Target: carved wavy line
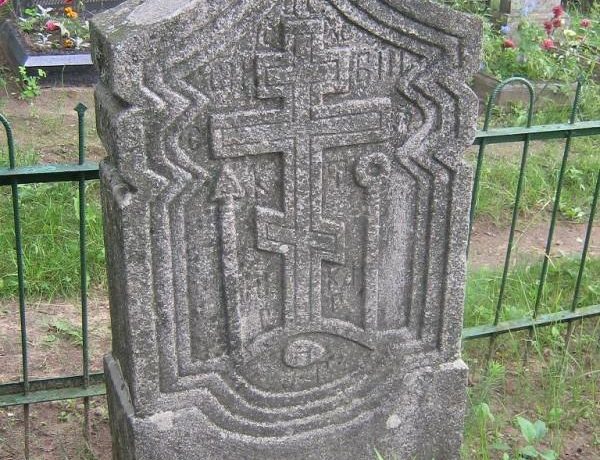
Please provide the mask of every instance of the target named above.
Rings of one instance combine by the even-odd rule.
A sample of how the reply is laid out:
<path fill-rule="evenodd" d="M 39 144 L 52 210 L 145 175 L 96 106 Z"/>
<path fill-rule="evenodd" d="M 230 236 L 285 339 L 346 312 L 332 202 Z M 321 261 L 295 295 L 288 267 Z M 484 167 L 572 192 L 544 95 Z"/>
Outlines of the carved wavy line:
<path fill-rule="evenodd" d="M 239 400 L 226 405 L 223 404 L 218 395 L 214 393 L 214 389 L 208 389 L 215 403 L 212 407 L 213 412 L 208 416 L 214 423 L 216 419 L 229 420 L 228 429 L 238 432 L 253 430 L 264 437 L 265 430 L 270 430 L 269 436 L 282 436 L 289 432 L 290 428 L 305 431 L 345 423 L 350 419 L 375 409 L 380 405 L 380 401 L 386 397 L 385 389 L 394 378 L 390 371 L 384 378 L 385 383 L 378 385 L 374 392 L 370 385 L 363 385 L 358 391 L 345 393 L 337 396 L 338 405 L 329 410 L 325 410 L 305 416 L 289 418 L 289 414 L 282 412 L 283 417 L 273 419 L 268 421 L 262 420 L 253 420 L 245 417 L 239 412 L 240 404 Z M 264 413 L 254 414 L 259 417 L 268 415 Z"/>
<path fill-rule="evenodd" d="M 418 108 L 424 120 L 417 132 L 412 134 L 404 143 L 403 149 L 407 151 L 420 151 L 425 146 L 423 141 L 428 140 L 434 129 L 435 117 L 431 116 L 428 107 L 428 102 L 434 102 L 432 97 L 428 94 L 425 85 L 430 78 L 429 73 L 430 69 L 425 69 L 420 71 L 417 70 L 410 72 L 407 78 L 402 78 L 397 81 L 395 88 L 398 92 Z M 424 83 L 419 82 L 424 81 Z"/>
<path fill-rule="evenodd" d="M 444 177 L 443 181 L 440 179 L 433 181 L 433 188 L 432 207 L 429 211 L 430 218 L 429 223 L 430 227 L 433 227 L 434 220 L 438 222 L 442 221 L 444 226 L 445 232 L 435 232 L 435 238 L 429 237 L 428 251 L 432 254 L 438 254 L 435 260 L 429 260 L 428 265 L 428 279 L 439 279 L 439 277 L 445 275 L 447 268 L 447 252 L 444 251 L 448 244 L 449 234 L 449 223 L 446 218 L 451 204 L 447 198 L 449 193 L 448 189 L 450 179 L 453 175 L 452 171 L 439 162 L 429 157 L 413 158 L 414 163 L 433 178 L 438 174 Z M 438 304 L 441 308 L 445 301 L 445 287 L 442 286 L 436 289 L 428 282 L 426 295 L 429 302 L 434 306 L 437 317 L 437 326 L 433 333 L 436 340 L 436 347 L 439 342 L 439 317 Z M 442 245 L 442 254 L 434 250 L 434 247 L 438 247 Z M 427 323 L 425 316 L 423 322 L 425 329 Z M 443 208 L 440 212 L 439 208 L 443 203 Z M 442 273 L 434 273 L 442 269 Z"/>
<path fill-rule="evenodd" d="M 423 47 L 415 47 L 413 42 L 406 40 L 402 40 L 402 38 L 411 36 L 405 32 L 386 25 L 380 22 L 379 19 L 349 0 L 328 0 L 336 10 L 350 22 L 354 25 L 377 37 L 392 46 L 414 54 L 426 59 L 434 59 L 441 54 L 441 49 L 433 44 L 412 36 L 410 37 L 417 42 L 421 42 L 431 46 Z M 398 34 L 401 38 L 389 36 L 389 31 Z M 383 31 L 377 31 L 379 27 L 383 27 Z M 438 49 L 432 53 L 431 48 Z"/>
<path fill-rule="evenodd" d="M 355 412 L 349 412 L 343 405 L 336 410 L 306 418 L 292 421 L 277 421 L 270 423 L 249 420 L 228 412 L 223 411 L 223 408 L 215 398 L 216 403 L 205 412 L 209 419 L 214 423 L 229 431 L 263 438 L 284 436 L 291 431 L 299 433 L 321 429 L 331 426 L 336 426 L 347 422 L 353 418 L 375 410 L 379 404 L 379 400 L 384 398 L 384 395 L 378 395 L 378 398 L 372 397 L 365 401 L 360 401 L 363 403 L 361 407 L 357 407 Z"/>
<path fill-rule="evenodd" d="M 410 285 L 411 293 L 408 306 L 405 312 L 405 322 L 404 327 L 409 327 L 413 307 L 414 297 L 412 294 L 415 288 L 415 277 L 416 279 L 415 261 L 417 258 L 417 253 L 419 249 L 419 243 L 413 245 L 413 249 L 411 253 L 409 265 L 410 267 L 410 276 L 411 280 Z M 416 186 L 416 196 L 418 197 L 416 207 L 415 216 L 415 220 L 418 225 L 420 215 L 422 215 L 421 204 L 422 195 L 420 192 L 420 186 L 419 184 L 420 180 L 417 175 L 412 172 L 403 162 L 399 162 L 400 168 L 408 175 L 412 178 Z M 416 239 L 422 233 L 417 231 L 414 234 Z"/>
<path fill-rule="evenodd" d="M 478 99 L 468 84 L 461 81 L 459 82 L 451 80 L 437 83 L 452 97 L 454 104 L 454 110 L 451 111 L 455 118 L 455 132 L 456 138 L 460 140 L 466 144 L 470 143 L 475 134 L 475 123 L 469 124 L 460 121 L 471 117 L 474 119 L 477 113 L 469 113 L 470 107 L 462 101 L 471 100 L 475 112 L 477 109 Z"/>
<path fill-rule="evenodd" d="M 454 197 L 454 185 L 456 173 L 444 163 L 435 158 L 432 159 L 446 170 L 449 178 L 444 195 L 447 199 L 447 203 L 445 217 L 445 233 L 446 237 L 444 243 L 442 259 L 447 262 L 443 264 L 442 283 L 441 290 L 442 294 L 440 300 L 440 310 L 436 348 L 441 350 L 444 327 L 445 313 L 447 308 L 448 296 L 448 269 L 450 262 L 450 237 L 452 229 L 452 216 Z"/>
<path fill-rule="evenodd" d="M 361 398 L 375 394 L 372 390 L 370 383 L 374 380 L 372 378 L 363 380 L 360 384 L 350 386 L 334 394 L 330 394 L 327 398 L 319 400 L 310 400 L 310 403 L 298 403 L 293 405 L 274 407 L 267 405 L 263 406 L 257 405 L 252 399 L 248 400 L 234 391 L 221 379 L 212 381 L 205 386 L 219 401 L 221 405 L 229 412 L 236 413 L 249 419 L 259 417 L 265 417 L 272 423 L 284 421 L 292 421 L 317 416 L 330 411 L 336 411 L 342 408 L 347 412 L 353 410 L 354 405 L 358 404 Z"/>
<path fill-rule="evenodd" d="M 200 100 L 207 101 L 206 97 L 192 86 L 186 83 L 186 78 L 182 78 L 184 73 L 189 73 L 190 66 L 194 67 L 194 63 L 180 57 L 184 63 L 178 67 L 176 61 L 170 70 L 176 74 L 175 79 L 169 76 L 166 80 L 174 84 L 169 88 L 160 84 L 155 86 L 155 92 L 151 92 L 163 101 L 169 101 L 165 104 L 170 119 L 174 120 L 162 133 L 175 124 L 182 126 L 180 118 L 186 115 L 186 111 L 193 109 L 195 98 L 200 96 Z M 168 204 L 182 194 L 189 198 L 200 184 L 193 183 L 186 189 L 187 185 L 191 183 L 192 172 L 200 173 L 205 178 L 207 174 L 203 169 L 196 166 L 179 146 L 177 140 L 170 143 L 174 148 L 175 157 L 173 163 L 168 163 L 167 167 L 173 168 L 176 173 L 172 175 L 175 180 L 167 194 L 159 193 L 156 198 L 157 200 L 165 198 Z M 208 40 L 207 47 L 213 49 L 220 47 L 232 46 L 230 41 L 218 40 L 218 34 L 211 33 L 208 26 L 198 38 Z M 182 366 L 185 367 L 182 361 L 188 361 L 187 356 L 182 360 L 179 347 L 167 347 L 162 348 L 177 350 L 176 355 L 171 357 L 163 354 L 162 364 L 173 358 L 179 363 L 177 367 L 181 370 Z M 171 323 L 167 331 L 163 331 L 167 337 L 163 337 L 171 344 L 176 341 L 178 335 L 176 331 L 178 326 Z M 169 366 L 166 372 L 170 375 L 168 379 L 172 386 L 178 377 L 174 366 Z M 238 20 L 244 24 L 245 28 L 249 28 L 252 21 L 246 19 L 242 13 Z M 171 234 L 171 249 L 178 243 L 172 241 L 175 235 Z M 195 112 L 200 114 L 203 106 L 199 104 Z M 181 93 L 189 92 L 190 96 L 187 100 Z M 182 320 L 189 324 L 189 317 Z M 167 279 L 167 284 L 174 285 L 173 280 L 169 283 Z M 176 180 L 182 176 L 185 180 Z M 230 25 L 225 21 L 223 26 Z M 165 221 L 164 225 L 172 226 Z M 184 347 L 189 348 L 185 343 Z M 208 57 L 205 53 L 203 56 Z M 173 136 L 177 135 L 176 131 Z"/>
<path fill-rule="evenodd" d="M 421 303 L 418 313 L 416 328 L 418 340 L 422 338 L 424 316 L 429 302 L 427 294 L 427 290 L 429 283 L 430 245 L 431 237 L 432 233 L 431 216 L 434 198 L 434 193 L 432 183 L 432 174 L 425 169 L 420 167 L 414 156 L 406 159 L 403 163 L 419 180 L 423 184 L 427 186 L 427 209 L 423 214 L 425 222 L 425 230 L 423 237 L 420 241 L 423 247 L 422 252 L 423 264 L 420 268 L 420 275 L 422 279 L 419 285 L 415 286 L 420 291 L 419 296 Z"/>
<path fill-rule="evenodd" d="M 180 244 L 177 258 L 182 266 L 176 271 L 175 284 L 176 303 L 181 307 L 177 309 L 176 331 L 185 330 L 184 334 L 175 332 L 176 349 L 179 375 L 182 371 L 191 354 L 190 332 L 189 325 L 189 307 L 190 303 L 188 287 L 187 250 L 187 227 L 184 220 L 184 211 L 187 203 L 208 177 L 208 171 L 193 162 L 180 145 L 180 137 L 187 120 L 193 119 L 207 100 L 206 96 L 189 85 L 185 84 L 184 80 L 168 78 L 169 86 L 174 89 L 165 94 L 165 99 L 170 100 L 169 96 L 173 97 L 174 104 L 171 117 L 172 121 L 163 131 L 166 135 L 165 145 L 171 146 L 172 150 L 167 149 L 172 158 L 172 162 L 188 172 L 192 180 L 185 182 L 178 195 L 173 200 L 175 212 L 179 219 L 171 219 L 171 222 L 179 222 L 180 229 L 172 232 L 175 247 Z M 197 101 L 198 106 L 195 110 L 193 101 Z"/>
<path fill-rule="evenodd" d="M 455 138 L 458 136 L 458 127 L 462 124 L 456 117 L 456 112 L 460 112 L 459 108 L 462 105 L 453 96 L 446 91 L 442 83 L 436 80 L 430 83 L 429 94 L 436 106 L 436 111 L 438 115 L 440 125 L 438 129 L 433 132 L 429 140 L 431 145 L 435 145 L 441 142 L 449 144 L 447 148 L 453 148 L 453 145 L 448 143 L 445 136 L 446 133 L 453 133 Z M 444 109 L 444 107 L 452 107 L 455 109 Z"/>
<path fill-rule="evenodd" d="M 189 390 L 201 387 L 206 387 L 211 380 L 213 385 L 217 385 L 227 394 L 237 402 L 233 404 L 243 404 L 252 410 L 261 411 L 268 414 L 278 414 L 288 412 L 313 412 L 322 406 L 332 405 L 342 395 L 366 385 L 372 376 L 355 372 L 336 382 L 336 386 L 327 385 L 327 390 L 322 387 L 314 388 L 319 392 L 304 391 L 293 393 L 271 393 L 249 386 L 238 374 L 231 375 L 227 372 L 206 374 L 193 380 L 194 385 Z M 245 387 L 239 384 L 240 380 L 248 386 Z"/>
<path fill-rule="evenodd" d="M 213 373 L 194 380 L 194 386 L 187 388 L 182 387 L 180 390 L 186 389 L 191 390 L 187 397 L 181 398 L 177 394 L 165 393 L 161 396 L 162 404 L 167 404 L 175 408 L 184 407 L 199 401 L 198 391 L 204 392 L 207 387 L 217 385 L 219 389 L 230 395 L 235 401 L 231 404 L 236 407 L 243 403 L 253 409 L 259 410 L 263 413 L 276 415 L 288 411 L 313 411 L 330 404 L 345 395 L 351 395 L 362 394 L 362 388 L 366 388 L 368 392 L 372 392 L 372 387 L 367 384 L 377 379 L 384 388 L 386 379 L 399 376 L 390 366 L 380 369 L 383 371 L 376 374 L 358 371 L 349 376 L 350 385 L 346 384 L 338 389 L 330 389 L 324 397 L 320 399 L 313 398 L 306 392 L 298 392 L 297 394 L 304 393 L 305 398 L 299 398 L 295 401 L 281 400 L 287 394 L 269 394 L 270 400 L 266 398 L 258 399 L 253 393 L 248 397 L 238 385 L 232 386 L 230 382 L 231 376 L 227 370 L 223 376 Z M 402 375 L 422 367 L 422 359 L 424 358 L 432 362 L 440 362 L 437 350 L 426 348 L 421 343 L 411 353 L 421 352 L 419 357 L 403 361 L 402 367 L 403 371 Z M 234 379 L 240 380 L 240 376 L 233 374 Z M 259 400 L 263 405 L 258 405 Z M 412 345 L 418 345 L 415 341 Z"/>
<path fill-rule="evenodd" d="M 183 182 L 190 179 L 192 176 L 188 172 L 172 162 L 168 154 L 169 150 L 165 144 L 162 131 L 160 132 L 152 132 L 148 134 L 156 141 L 150 145 L 148 145 L 146 151 L 151 153 L 148 157 L 150 161 L 149 167 L 154 173 L 159 174 L 168 180 L 168 186 L 162 187 L 154 193 L 149 204 L 151 205 L 156 202 L 168 204 L 179 193 L 183 186 Z M 161 73 L 157 72 L 152 72 L 152 77 L 146 76 L 145 86 L 158 97 L 160 97 L 160 93 L 165 91 Z M 162 99 L 165 112 L 167 118 L 170 116 L 171 106 Z M 163 150 L 168 155 L 163 156 Z M 150 141 L 147 137 L 146 142 Z"/>
<path fill-rule="evenodd" d="M 438 82 L 437 84 L 441 91 L 446 95 L 445 99 L 450 103 L 446 106 L 453 108 L 442 112 L 443 116 L 448 118 L 452 118 L 453 122 L 451 124 L 452 129 L 451 130 L 454 134 L 455 139 L 460 137 L 460 127 L 464 124 L 460 122 L 464 114 L 462 109 L 465 105 L 460 103 L 460 97 L 451 87 L 452 85 L 447 82 Z M 457 86 L 461 87 L 464 85 L 459 85 Z"/>
<path fill-rule="evenodd" d="M 298 442 L 307 439 L 313 439 L 317 436 L 329 436 L 333 435 L 341 430 L 347 429 L 358 424 L 365 424 L 375 416 L 375 410 L 363 413 L 348 421 L 337 425 L 333 425 L 309 430 L 291 435 L 287 433 L 278 436 L 268 437 L 237 432 L 232 430 L 228 427 L 219 425 L 213 421 L 203 412 L 206 418 L 205 426 L 210 426 L 216 431 L 230 433 L 240 440 L 247 443 L 259 441 L 262 444 L 279 444 L 291 442 Z"/>
<path fill-rule="evenodd" d="M 168 187 L 162 187 L 150 199 L 151 216 L 154 232 L 151 236 L 152 241 L 153 277 L 153 291 L 157 317 L 162 319 L 162 327 L 157 327 L 157 333 L 159 344 L 159 350 L 160 386 L 161 390 L 175 384 L 177 376 L 177 360 L 169 359 L 168 350 L 177 350 L 176 337 L 170 332 L 174 329 L 176 309 L 176 289 L 164 289 L 169 285 L 175 287 L 176 282 L 174 278 L 176 271 L 173 261 L 177 259 L 178 238 L 172 227 L 173 220 L 171 213 L 171 203 L 183 189 L 186 181 L 191 178 L 191 174 L 170 160 L 169 150 L 162 133 L 151 133 L 151 137 L 157 137 L 156 144 L 146 150 L 154 154 L 149 155 L 149 168 L 153 171 L 161 170 L 163 176 L 170 179 Z M 164 97 L 161 93 L 168 92 L 162 80 L 162 74 L 157 72 L 146 72 L 145 87 L 163 101 L 163 107 L 169 117 L 172 106 L 164 102 Z M 168 154 L 162 156 L 163 151 Z M 157 149 L 156 145 L 162 147 Z"/>

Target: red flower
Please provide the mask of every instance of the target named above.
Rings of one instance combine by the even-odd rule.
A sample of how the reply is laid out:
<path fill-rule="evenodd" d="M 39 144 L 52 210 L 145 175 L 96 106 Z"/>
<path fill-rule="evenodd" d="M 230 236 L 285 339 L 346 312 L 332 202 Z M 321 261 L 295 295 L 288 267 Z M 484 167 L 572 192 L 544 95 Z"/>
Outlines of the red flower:
<path fill-rule="evenodd" d="M 582 19 L 580 23 L 581 27 L 585 28 L 589 28 L 591 25 L 591 20 L 586 18 L 584 19 Z"/>
<path fill-rule="evenodd" d="M 0 0 L 0 7 L 7 5 L 9 2 L 9 0 Z"/>
<path fill-rule="evenodd" d="M 47 21 L 44 27 L 46 31 L 51 32 L 58 30 L 59 30 L 59 24 L 51 20 L 48 21 Z"/>
<path fill-rule="evenodd" d="M 541 45 L 542 49 L 549 51 L 555 49 L 556 47 L 553 40 L 550 38 L 544 39 Z"/>
<path fill-rule="evenodd" d="M 554 28 L 553 22 L 550 20 L 546 21 L 545 21 L 543 25 L 544 25 L 544 29 L 546 30 L 547 34 L 551 34 Z"/>
<path fill-rule="evenodd" d="M 502 47 L 505 49 L 512 49 L 516 48 L 516 46 L 515 42 L 511 39 L 505 39 L 502 44 Z"/>
<path fill-rule="evenodd" d="M 565 12 L 562 6 L 563 5 L 557 5 L 552 8 L 553 15 L 554 13 L 554 18 L 560 18 Z"/>
<path fill-rule="evenodd" d="M 552 20 L 552 24 L 554 28 L 560 28 L 563 24 L 563 22 L 561 18 L 558 17 Z"/>

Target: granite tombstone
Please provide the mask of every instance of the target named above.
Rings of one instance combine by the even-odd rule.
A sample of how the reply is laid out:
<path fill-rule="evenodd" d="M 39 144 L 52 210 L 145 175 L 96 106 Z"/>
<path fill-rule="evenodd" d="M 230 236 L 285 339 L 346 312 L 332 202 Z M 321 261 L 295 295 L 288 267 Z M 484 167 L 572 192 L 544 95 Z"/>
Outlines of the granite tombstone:
<path fill-rule="evenodd" d="M 450 459 L 459 457 L 465 403 L 466 367 L 459 357 L 471 173 L 461 156 L 473 136 L 478 102 L 465 83 L 479 66 L 480 22 L 424 0 L 130 0 L 93 20 L 92 32 L 100 81 L 96 91 L 98 130 L 109 154 L 101 170 L 114 351 L 105 361 L 115 459 L 372 459 L 376 450 L 389 458 Z"/>

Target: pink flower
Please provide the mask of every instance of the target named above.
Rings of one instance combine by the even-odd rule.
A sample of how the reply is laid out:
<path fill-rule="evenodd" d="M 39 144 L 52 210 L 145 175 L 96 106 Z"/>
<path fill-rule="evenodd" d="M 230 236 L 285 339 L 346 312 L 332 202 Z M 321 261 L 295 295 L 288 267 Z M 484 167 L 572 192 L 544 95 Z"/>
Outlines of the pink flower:
<path fill-rule="evenodd" d="M 9 2 L 9 0 L 0 0 L 0 7 L 2 7 L 8 4 Z"/>
<path fill-rule="evenodd" d="M 563 5 L 557 5 L 552 8 L 553 15 L 554 13 L 554 18 L 560 18 L 565 12 L 562 6 Z"/>
<path fill-rule="evenodd" d="M 592 24 L 590 19 L 585 18 L 581 20 L 580 25 L 581 27 L 585 28 L 589 28 L 591 25 Z"/>
<path fill-rule="evenodd" d="M 563 20 L 557 17 L 558 18 L 556 18 L 552 20 L 552 24 L 554 28 L 560 28 L 563 24 Z"/>
<path fill-rule="evenodd" d="M 543 25 L 544 25 L 544 29 L 546 30 L 547 34 L 551 34 L 554 28 L 553 24 L 551 20 L 547 20 L 549 21 L 545 21 Z"/>
<path fill-rule="evenodd" d="M 516 46 L 515 42 L 511 39 L 505 39 L 502 44 L 502 47 L 505 49 L 512 49 L 516 48 Z"/>
<path fill-rule="evenodd" d="M 544 39 L 541 45 L 542 49 L 547 50 L 547 51 L 555 49 L 556 47 L 553 40 L 550 38 Z"/>
<path fill-rule="evenodd" d="M 51 32 L 58 30 L 60 28 L 58 24 L 54 21 L 50 20 L 48 20 L 45 25 L 45 27 L 44 27 L 46 31 Z"/>

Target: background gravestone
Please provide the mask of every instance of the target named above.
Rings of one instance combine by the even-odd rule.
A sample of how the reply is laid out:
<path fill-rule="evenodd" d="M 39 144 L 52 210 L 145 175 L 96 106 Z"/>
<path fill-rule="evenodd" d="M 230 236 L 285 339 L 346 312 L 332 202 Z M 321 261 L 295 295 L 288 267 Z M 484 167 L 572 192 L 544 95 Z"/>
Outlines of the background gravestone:
<path fill-rule="evenodd" d="M 465 83 L 479 66 L 480 23 L 429 1 L 315 0 L 266 1 L 131 0 L 93 20 L 92 32 L 101 81 L 96 92 L 98 130 L 110 154 L 101 168 L 114 352 L 105 359 L 115 459 L 373 459 L 377 450 L 389 458 L 458 459 L 465 406 L 466 365 L 459 359 L 471 175 L 461 156 L 473 136 L 478 102 Z"/>
<path fill-rule="evenodd" d="M 513 0 L 508 3 L 501 12 L 507 15 L 507 22 L 512 26 L 516 27 L 523 18 L 540 24 L 552 18 L 553 16 L 552 8 L 560 4 L 560 0 Z"/>
<path fill-rule="evenodd" d="M 18 16 L 22 16 L 25 9 L 30 8 L 34 8 L 38 5 L 47 8 L 53 8 L 59 10 L 65 6 L 65 0 L 13 0 L 15 10 Z M 81 7 L 78 5 L 73 5 L 81 11 L 84 11 L 90 13 L 94 13 L 106 10 L 115 6 L 124 1 L 122 0 L 84 0 Z"/>

